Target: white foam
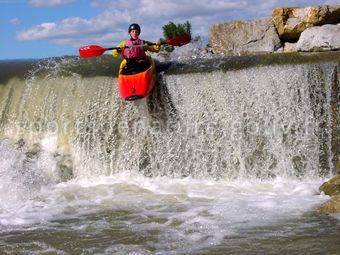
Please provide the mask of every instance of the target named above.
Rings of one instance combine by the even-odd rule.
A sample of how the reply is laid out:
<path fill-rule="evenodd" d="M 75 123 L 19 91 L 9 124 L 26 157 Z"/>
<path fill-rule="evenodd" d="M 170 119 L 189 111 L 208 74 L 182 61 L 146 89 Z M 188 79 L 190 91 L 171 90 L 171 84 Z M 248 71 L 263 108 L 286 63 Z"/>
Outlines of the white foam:
<path fill-rule="evenodd" d="M 229 222 L 240 223 L 247 219 L 247 224 L 259 224 L 263 219 L 265 223 L 272 222 L 311 210 L 316 206 L 326 200 L 328 197 L 317 193 L 320 181 L 304 182 L 293 180 L 278 179 L 271 181 L 262 182 L 258 181 L 246 182 L 237 181 L 233 182 L 195 180 L 190 178 L 184 179 L 157 178 L 151 179 L 133 174 L 122 173 L 108 177 L 104 176 L 72 180 L 66 183 L 43 187 L 40 192 L 30 200 L 21 202 L 21 211 L 12 210 L 10 214 L 1 212 L 2 224 L 15 225 L 36 222 L 46 219 L 63 218 L 73 214 L 79 215 L 93 211 L 104 210 L 108 208 L 124 208 L 128 210 L 138 210 L 135 205 L 142 206 L 141 210 L 146 209 L 148 214 L 160 214 L 163 209 L 170 221 L 175 217 L 190 224 L 197 221 L 212 226 Z M 183 208 L 182 212 L 173 212 L 174 206 Z M 208 216 L 199 216 L 202 212 Z"/>
<path fill-rule="evenodd" d="M 55 153 L 57 149 L 57 135 L 50 134 L 46 134 L 44 138 L 42 139 L 40 143 L 43 150 L 43 151 L 51 153 Z"/>

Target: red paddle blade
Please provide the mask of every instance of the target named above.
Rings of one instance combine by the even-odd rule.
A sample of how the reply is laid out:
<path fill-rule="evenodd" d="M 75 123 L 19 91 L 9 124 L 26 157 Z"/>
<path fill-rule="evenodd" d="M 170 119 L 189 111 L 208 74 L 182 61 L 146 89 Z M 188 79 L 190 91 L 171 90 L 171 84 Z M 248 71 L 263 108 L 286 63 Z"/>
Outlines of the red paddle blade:
<path fill-rule="evenodd" d="M 103 54 L 107 49 L 96 45 L 90 45 L 88 46 L 84 46 L 79 48 L 79 53 L 80 57 L 85 58 L 87 58 L 99 56 Z"/>
<path fill-rule="evenodd" d="M 190 42 L 191 40 L 191 36 L 187 35 L 182 35 L 184 36 L 177 36 L 168 40 L 165 41 L 165 43 L 173 46 L 181 46 L 186 44 Z"/>

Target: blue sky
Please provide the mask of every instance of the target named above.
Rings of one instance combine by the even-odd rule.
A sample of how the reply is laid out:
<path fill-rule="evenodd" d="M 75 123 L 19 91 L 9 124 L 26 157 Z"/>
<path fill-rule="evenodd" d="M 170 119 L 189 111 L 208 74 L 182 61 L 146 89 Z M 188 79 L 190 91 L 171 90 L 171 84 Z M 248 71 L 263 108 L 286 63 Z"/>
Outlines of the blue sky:
<path fill-rule="evenodd" d="M 198 1 L 190 0 L 104 0 L 0 0 L 0 29 L 1 33 L 0 48 L 0 59 L 39 58 L 68 55 L 77 55 L 79 47 L 90 44 L 95 44 L 105 47 L 114 46 L 122 40 L 128 38 L 127 29 L 130 23 L 139 23 L 142 28 L 141 38 L 146 40 L 155 41 L 162 37 L 162 26 L 169 22 L 182 23 L 188 20 L 192 25 L 193 36 L 200 35 L 204 38 L 208 37 L 209 25 L 243 19 L 251 20 L 269 16 L 274 8 L 280 6 L 302 6 L 326 4 L 340 4 L 340 0 L 254 0 L 202 0 Z"/>

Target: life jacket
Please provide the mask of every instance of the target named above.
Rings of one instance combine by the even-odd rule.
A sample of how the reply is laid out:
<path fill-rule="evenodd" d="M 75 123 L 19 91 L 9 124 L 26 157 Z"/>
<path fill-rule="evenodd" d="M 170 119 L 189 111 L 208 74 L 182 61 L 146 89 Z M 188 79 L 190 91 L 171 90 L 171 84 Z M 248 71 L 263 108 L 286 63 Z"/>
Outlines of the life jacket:
<path fill-rule="evenodd" d="M 141 47 L 133 47 L 124 49 L 123 53 L 123 57 L 126 59 L 146 59 L 146 56 L 143 46 L 139 46 Z M 138 38 L 139 39 L 133 40 L 132 39 L 126 40 L 126 46 L 143 45 L 144 41 Z"/>

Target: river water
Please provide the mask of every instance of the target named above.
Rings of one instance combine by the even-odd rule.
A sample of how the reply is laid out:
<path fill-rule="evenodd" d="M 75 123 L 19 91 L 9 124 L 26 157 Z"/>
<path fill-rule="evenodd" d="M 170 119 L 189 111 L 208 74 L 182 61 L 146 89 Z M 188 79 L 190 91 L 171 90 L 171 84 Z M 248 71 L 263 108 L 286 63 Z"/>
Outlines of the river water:
<path fill-rule="evenodd" d="M 184 65 L 179 65 L 161 75 L 155 91 L 149 99 L 134 103 L 123 102 L 119 97 L 116 85 L 117 80 L 105 74 L 84 76 L 74 71 L 74 66 L 83 63 L 78 60 L 67 59 L 57 64 L 52 61 L 25 69 L 27 64 L 13 62 L 11 68 L 21 70 L 13 75 L 2 76 L 0 94 L 1 99 L 0 186 L 0 254 L 302 254 L 340 254 L 340 216 L 319 214 L 318 207 L 330 198 L 318 191 L 319 186 L 334 174 L 334 140 L 333 125 L 334 109 L 332 105 L 339 79 L 339 66 L 332 62 L 256 66 L 225 71 L 221 60 L 214 61 L 214 68 L 208 72 L 199 71 L 207 62 L 200 62 L 194 71 L 187 72 Z M 93 63 L 89 66 L 96 68 L 102 63 Z M 86 66 L 85 70 L 91 73 L 91 68 Z"/>

